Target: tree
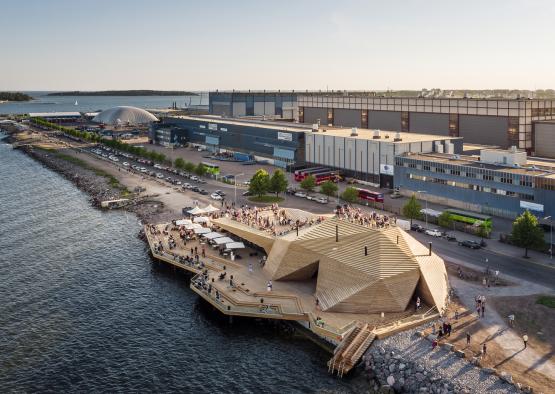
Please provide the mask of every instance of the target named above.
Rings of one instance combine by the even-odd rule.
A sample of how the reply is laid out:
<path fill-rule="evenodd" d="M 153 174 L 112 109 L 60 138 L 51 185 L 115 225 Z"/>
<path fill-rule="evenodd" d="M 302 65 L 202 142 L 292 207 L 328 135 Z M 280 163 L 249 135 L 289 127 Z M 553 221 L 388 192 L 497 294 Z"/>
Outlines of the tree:
<path fill-rule="evenodd" d="M 273 174 L 271 178 L 270 177 L 269 187 L 269 191 L 275 193 L 276 193 L 276 197 L 278 197 L 279 193 L 284 192 L 287 190 L 288 182 L 283 171 L 277 169 Z"/>
<path fill-rule="evenodd" d="M 314 176 L 310 175 L 309 175 L 303 179 L 300 184 L 300 187 L 308 192 L 309 192 L 313 191 L 316 186 L 316 181 Z"/>
<path fill-rule="evenodd" d="M 194 163 L 190 162 L 186 162 L 184 165 L 184 169 L 188 172 L 190 173 L 194 171 L 195 170 L 195 166 Z"/>
<path fill-rule="evenodd" d="M 540 248 L 545 244 L 543 230 L 539 227 L 537 218 L 527 210 L 522 214 L 513 222 L 512 228 L 511 239 L 514 244 L 525 249 L 525 253 L 524 257 L 528 259 L 528 248 Z"/>
<path fill-rule="evenodd" d="M 184 169 L 185 163 L 185 161 L 181 158 L 176 158 L 174 162 L 174 166 L 179 169 Z"/>
<path fill-rule="evenodd" d="M 343 193 L 341 194 L 341 198 L 345 201 L 349 203 L 355 203 L 358 199 L 358 191 L 356 188 L 352 187 L 347 187 Z"/>
<path fill-rule="evenodd" d="M 338 190 L 338 186 L 333 182 L 329 180 L 321 184 L 320 188 L 320 192 L 325 195 L 329 197 L 334 195 L 336 194 Z"/>
<path fill-rule="evenodd" d="M 194 169 L 195 174 L 199 176 L 202 176 L 206 174 L 207 170 L 205 166 L 201 163 L 199 163 Z"/>
<path fill-rule="evenodd" d="M 450 228 L 452 227 L 453 221 L 453 220 L 450 213 L 446 211 L 445 211 L 441 213 L 438 218 L 438 223 L 441 227 Z"/>
<path fill-rule="evenodd" d="M 411 227 L 412 225 L 412 220 L 415 219 L 419 218 L 421 215 L 421 206 L 419 202 L 417 200 L 415 195 L 413 194 L 407 203 L 403 206 L 402 211 L 404 216 L 410 219 Z"/>
<path fill-rule="evenodd" d="M 259 197 L 267 193 L 270 187 L 270 177 L 267 171 L 260 168 L 253 176 L 250 181 L 249 190 L 250 193 L 258 196 Z"/>
<path fill-rule="evenodd" d="M 489 238 L 490 234 L 492 230 L 492 225 L 491 221 L 487 220 L 489 221 L 482 221 L 479 226 L 478 229 L 477 233 L 480 237 L 485 238 Z"/>

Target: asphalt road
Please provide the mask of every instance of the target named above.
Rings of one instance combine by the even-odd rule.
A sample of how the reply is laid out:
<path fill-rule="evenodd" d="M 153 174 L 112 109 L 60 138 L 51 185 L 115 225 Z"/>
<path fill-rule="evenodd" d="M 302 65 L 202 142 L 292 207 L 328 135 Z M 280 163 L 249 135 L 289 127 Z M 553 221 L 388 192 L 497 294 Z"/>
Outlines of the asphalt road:
<path fill-rule="evenodd" d="M 492 270 L 499 270 L 501 275 L 505 274 L 519 278 L 551 288 L 555 290 L 555 269 L 550 267 L 535 263 L 529 260 L 502 255 L 486 248 L 476 250 L 465 247 L 459 246 L 456 241 L 450 241 L 440 238 L 434 238 L 424 234 L 411 231 L 411 234 L 422 243 L 426 244 L 431 241 L 433 250 L 446 261 L 453 259 L 461 260 L 481 267 L 485 270 L 488 266 Z"/>

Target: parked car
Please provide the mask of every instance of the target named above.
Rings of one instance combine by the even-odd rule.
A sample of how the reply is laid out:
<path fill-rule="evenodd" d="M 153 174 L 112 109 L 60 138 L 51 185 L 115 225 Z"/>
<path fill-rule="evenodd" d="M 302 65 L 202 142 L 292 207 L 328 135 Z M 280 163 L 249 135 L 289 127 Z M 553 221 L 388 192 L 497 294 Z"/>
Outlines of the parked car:
<path fill-rule="evenodd" d="M 213 193 L 215 193 L 221 196 L 221 197 L 225 197 L 226 195 L 226 193 L 220 190 L 217 190 Z"/>
<path fill-rule="evenodd" d="M 424 228 L 420 225 L 415 223 L 411 225 L 411 230 L 414 231 L 420 232 L 424 232 Z"/>
<path fill-rule="evenodd" d="M 398 192 L 396 191 L 391 194 L 390 193 L 390 198 L 395 199 L 400 198 L 403 196 Z"/>
<path fill-rule="evenodd" d="M 311 201 L 315 199 L 317 197 L 309 195 L 307 193 L 306 198 L 307 200 Z"/>
<path fill-rule="evenodd" d="M 425 231 L 426 234 L 435 237 L 441 237 L 443 235 L 442 232 L 436 229 L 429 229 Z"/>
<path fill-rule="evenodd" d="M 460 241 L 457 243 L 461 246 L 467 247 L 473 249 L 480 249 L 481 247 L 480 243 L 470 240 L 463 240 L 465 241 Z"/>
<path fill-rule="evenodd" d="M 203 195 L 208 195 L 209 193 L 208 191 L 204 189 L 200 189 L 199 193 Z"/>
<path fill-rule="evenodd" d="M 193 186 L 191 190 L 195 192 L 200 192 L 201 189 L 197 186 Z"/>
<path fill-rule="evenodd" d="M 164 177 L 164 175 L 160 173 L 157 173 L 156 176 L 156 178 L 161 179 L 165 178 Z"/>
<path fill-rule="evenodd" d="M 314 200 L 315 201 L 322 204 L 326 204 L 330 201 L 325 197 L 318 197 L 314 198 Z"/>
<path fill-rule="evenodd" d="M 181 186 L 186 189 L 191 189 L 193 186 L 189 183 L 185 183 Z"/>
<path fill-rule="evenodd" d="M 215 192 L 211 194 L 210 197 L 215 200 L 221 200 L 224 198 L 221 195 Z"/>
<path fill-rule="evenodd" d="M 206 184 L 207 182 L 207 181 L 201 178 L 198 178 L 197 182 L 202 184 Z"/>
<path fill-rule="evenodd" d="M 301 198 L 306 198 L 307 196 L 308 195 L 304 192 L 298 191 L 300 192 L 296 192 L 294 195 Z"/>
<path fill-rule="evenodd" d="M 126 167 L 130 166 L 129 165 L 129 163 L 127 162 L 123 162 L 122 165 Z"/>
<path fill-rule="evenodd" d="M 243 196 L 251 196 L 252 194 L 251 192 L 247 190 L 248 191 L 243 192 L 242 195 Z"/>
<path fill-rule="evenodd" d="M 197 181 L 200 179 L 196 176 L 194 175 L 189 178 L 193 181 Z"/>
<path fill-rule="evenodd" d="M 456 241 L 456 237 L 452 234 L 446 233 L 445 232 L 443 236 L 446 240 L 451 241 Z"/>

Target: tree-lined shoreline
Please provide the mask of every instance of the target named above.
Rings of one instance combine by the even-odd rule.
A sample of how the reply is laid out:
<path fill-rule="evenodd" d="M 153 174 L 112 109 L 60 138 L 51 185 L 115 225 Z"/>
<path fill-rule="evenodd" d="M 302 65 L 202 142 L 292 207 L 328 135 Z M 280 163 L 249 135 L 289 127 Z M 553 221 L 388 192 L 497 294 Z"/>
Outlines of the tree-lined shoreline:
<path fill-rule="evenodd" d="M 193 92 L 183 91 L 172 91 L 150 90 L 107 90 L 105 91 L 72 91 L 56 92 L 47 94 L 47 96 L 197 96 L 198 94 Z"/>

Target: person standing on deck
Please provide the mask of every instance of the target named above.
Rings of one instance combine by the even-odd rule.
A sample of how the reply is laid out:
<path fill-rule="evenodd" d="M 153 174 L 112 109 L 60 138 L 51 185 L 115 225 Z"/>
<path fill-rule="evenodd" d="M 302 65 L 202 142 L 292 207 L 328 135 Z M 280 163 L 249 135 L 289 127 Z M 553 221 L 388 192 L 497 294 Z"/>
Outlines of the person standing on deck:
<path fill-rule="evenodd" d="M 250 276 L 253 272 L 253 264 L 251 263 L 248 264 L 248 270 Z"/>
<path fill-rule="evenodd" d="M 529 339 L 527 334 L 525 333 L 522 338 L 523 340 L 525 350 L 527 348 L 527 344 L 528 340 Z"/>

